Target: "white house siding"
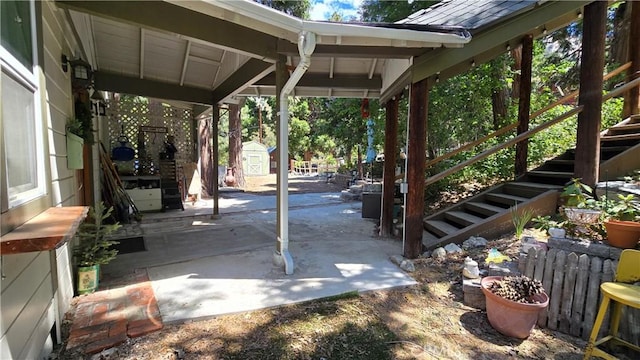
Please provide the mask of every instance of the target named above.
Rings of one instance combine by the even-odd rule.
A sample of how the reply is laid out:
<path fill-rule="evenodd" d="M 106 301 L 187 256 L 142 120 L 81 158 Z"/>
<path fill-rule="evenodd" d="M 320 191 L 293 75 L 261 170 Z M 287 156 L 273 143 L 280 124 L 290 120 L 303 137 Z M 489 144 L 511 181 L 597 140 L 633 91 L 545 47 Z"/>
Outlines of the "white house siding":
<path fill-rule="evenodd" d="M 38 359 L 47 355 L 56 339 L 51 339 L 50 334 L 52 328 L 56 323 L 58 332 L 61 318 L 69 308 L 73 292 L 73 286 L 70 260 L 71 256 L 69 246 L 65 245 L 52 252 L 37 252 L 2 256 L 2 270 L 5 278 L 0 281 L 1 292 L 0 297 L 0 359 Z M 65 127 L 67 118 L 73 115 L 73 104 L 70 81 L 70 72 L 64 73 L 61 67 L 60 55 L 65 54 L 70 58 L 74 58 L 75 41 L 69 30 L 64 13 L 56 7 L 52 1 L 41 2 L 41 15 L 42 43 L 39 47 L 44 71 L 40 73 L 43 120 L 46 129 L 45 148 L 48 154 L 49 167 L 46 174 L 50 203 L 45 204 L 41 211 L 50 206 L 69 206 L 78 204 L 75 170 L 67 170 Z"/>

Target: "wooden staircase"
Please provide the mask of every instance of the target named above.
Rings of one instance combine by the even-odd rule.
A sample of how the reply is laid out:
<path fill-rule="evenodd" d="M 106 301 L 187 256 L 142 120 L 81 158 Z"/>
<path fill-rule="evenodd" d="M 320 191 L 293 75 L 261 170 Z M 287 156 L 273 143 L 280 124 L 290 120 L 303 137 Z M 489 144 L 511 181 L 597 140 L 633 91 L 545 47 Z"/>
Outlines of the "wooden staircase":
<path fill-rule="evenodd" d="M 519 212 L 529 209 L 535 216 L 552 214 L 556 212 L 559 191 L 573 177 L 575 153 L 575 149 L 571 149 L 549 161 L 515 181 L 501 184 L 424 219 L 423 245 L 429 249 L 452 242 L 461 243 L 470 236 L 478 236 L 491 237 L 503 234 L 513 229 L 511 211 L 515 205 Z M 601 133 L 600 180 L 612 180 L 624 175 L 640 167 L 640 115 L 634 115 Z"/>

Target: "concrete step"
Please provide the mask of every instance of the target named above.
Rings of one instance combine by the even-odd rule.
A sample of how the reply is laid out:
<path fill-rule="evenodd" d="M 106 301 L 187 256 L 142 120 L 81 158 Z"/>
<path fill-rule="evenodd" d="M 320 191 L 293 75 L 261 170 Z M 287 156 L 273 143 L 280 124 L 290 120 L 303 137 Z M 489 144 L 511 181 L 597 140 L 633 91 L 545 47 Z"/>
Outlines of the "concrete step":
<path fill-rule="evenodd" d="M 483 221 L 484 219 L 480 217 L 461 211 L 449 211 L 444 214 L 445 218 L 446 219 L 463 227 L 475 224 Z"/>
<path fill-rule="evenodd" d="M 423 222 L 425 229 L 431 232 L 437 236 L 443 237 L 454 233 L 460 230 L 459 228 L 452 225 L 444 221 L 438 220 L 427 220 Z"/>

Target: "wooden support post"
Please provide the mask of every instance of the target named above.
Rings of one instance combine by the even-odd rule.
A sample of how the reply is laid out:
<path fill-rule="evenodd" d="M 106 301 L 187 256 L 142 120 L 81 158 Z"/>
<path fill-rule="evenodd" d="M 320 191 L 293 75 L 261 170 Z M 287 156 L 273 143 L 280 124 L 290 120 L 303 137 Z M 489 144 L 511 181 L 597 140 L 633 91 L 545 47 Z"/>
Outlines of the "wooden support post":
<path fill-rule="evenodd" d="M 406 203 L 404 257 L 411 259 L 417 258 L 422 252 L 423 221 L 424 213 L 424 193 L 425 187 L 424 182 L 426 166 L 426 147 L 428 100 L 428 78 L 411 85 L 408 134 L 407 171 L 408 192 L 406 196 Z"/>
<path fill-rule="evenodd" d="M 629 39 L 629 61 L 631 61 L 631 66 L 628 71 L 628 81 L 631 81 L 640 77 L 640 2 L 629 1 L 626 6 L 631 6 L 631 15 Z M 625 117 L 634 114 L 640 114 L 640 87 L 634 87 L 625 95 Z"/>
<path fill-rule="evenodd" d="M 583 110 L 578 116 L 576 151 L 574 177 L 581 178 L 583 183 L 592 186 L 598 181 L 599 165 L 600 141 L 599 135 L 601 126 L 602 92 L 603 83 L 602 76 L 604 65 L 607 2 L 595 1 L 585 7 L 583 31 L 582 52 L 580 71 L 580 88 L 579 105 L 583 106 Z"/>
<path fill-rule="evenodd" d="M 397 149 L 398 109 L 398 96 L 391 98 L 386 104 L 385 135 L 384 153 L 385 157 L 383 176 L 383 190 L 382 207 L 380 227 L 380 235 L 384 237 L 390 237 L 392 234 L 395 185 L 395 171 L 397 155 Z"/>
<path fill-rule="evenodd" d="M 517 135 L 527 132 L 529 128 L 531 93 L 532 59 L 533 47 L 533 39 L 532 35 L 525 35 L 522 41 L 521 60 L 521 69 L 519 93 L 518 122 L 517 131 Z M 515 165 L 515 177 L 517 178 L 525 174 L 527 170 L 528 148 L 528 140 L 524 140 L 516 144 Z"/>
<path fill-rule="evenodd" d="M 213 179 L 213 209 L 212 218 L 216 218 L 219 217 L 219 175 L 218 171 L 219 163 L 219 130 L 220 110 L 217 104 L 212 105 L 212 131 L 211 131 L 213 143 L 212 155 Z"/>

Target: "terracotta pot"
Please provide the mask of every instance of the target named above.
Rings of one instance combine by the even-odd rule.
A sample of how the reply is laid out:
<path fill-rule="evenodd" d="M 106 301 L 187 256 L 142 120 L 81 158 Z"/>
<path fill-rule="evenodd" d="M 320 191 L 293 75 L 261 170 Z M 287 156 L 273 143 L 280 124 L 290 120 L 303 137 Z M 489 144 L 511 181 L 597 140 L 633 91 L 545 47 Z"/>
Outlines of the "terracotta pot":
<path fill-rule="evenodd" d="M 640 223 L 629 221 L 610 220 L 604 223 L 607 233 L 607 242 L 612 246 L 626 249 L 631 248 L 635 248 L 640 238 Z"/>
<path fill-rule="evenodd" d="M 481 279 L 481 286 L 482 290 L 485 295 L 487 316 L 492 327 L 502 334 L 508 336 L 521 339 L 527 338 L 537 322 L 539 312 L 545 309 L 548 305 L 549 299 L 547 293 L 543 293 L 533 296 L 540 303 L 532 304 L 520 303 L 505 299 L 491 292 L 488 287 L 494 282 L 502 279 L 502 276 L 489 276 Z"/>
<path fill-rule="evenodd" d="M 226 185 L 229 186 L 234 186 L 236 181 L 234 174 L 234 169 L 230 168 L 228 168 L 227 171 L 227 173 L 224 180 Z"/>

